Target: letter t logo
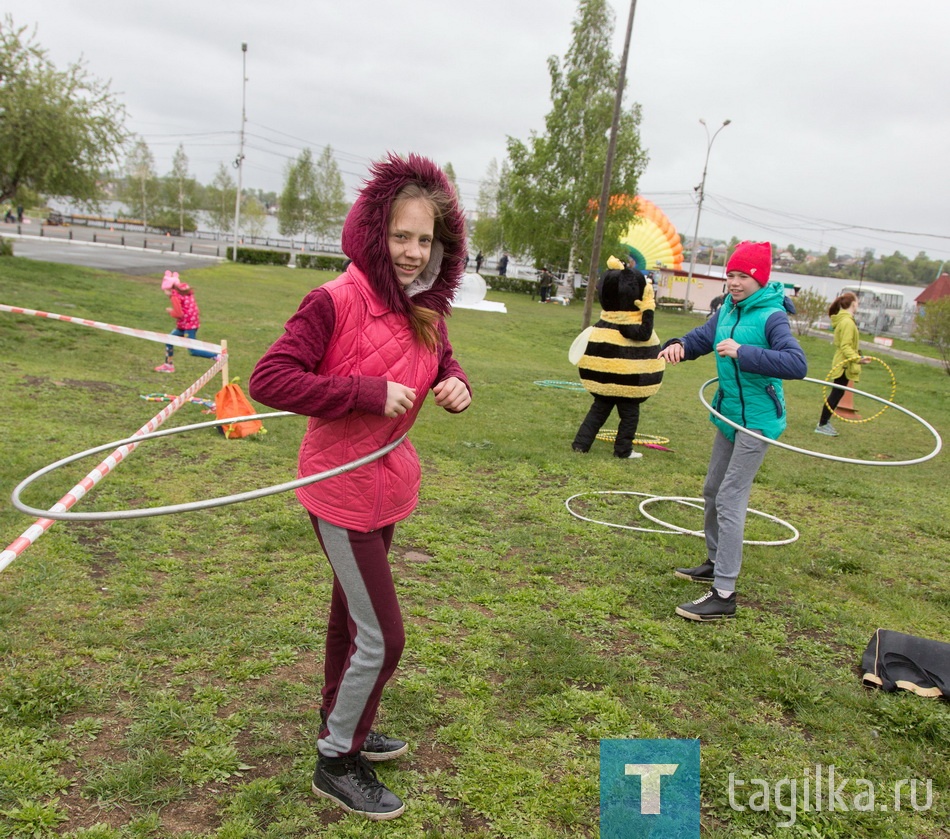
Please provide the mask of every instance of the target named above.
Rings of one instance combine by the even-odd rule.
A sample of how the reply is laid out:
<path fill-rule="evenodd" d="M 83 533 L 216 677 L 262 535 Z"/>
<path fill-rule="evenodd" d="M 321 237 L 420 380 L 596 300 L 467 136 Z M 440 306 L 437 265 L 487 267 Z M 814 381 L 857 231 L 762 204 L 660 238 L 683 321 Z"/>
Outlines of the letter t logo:
<path fill-rule="evenodd" d="M 640 810 L 641 814 L 661 814 L 661 776 L 674 774 L 680 764 L 625 764 L 625 775 L 640 775 L 641 799 Z"/>

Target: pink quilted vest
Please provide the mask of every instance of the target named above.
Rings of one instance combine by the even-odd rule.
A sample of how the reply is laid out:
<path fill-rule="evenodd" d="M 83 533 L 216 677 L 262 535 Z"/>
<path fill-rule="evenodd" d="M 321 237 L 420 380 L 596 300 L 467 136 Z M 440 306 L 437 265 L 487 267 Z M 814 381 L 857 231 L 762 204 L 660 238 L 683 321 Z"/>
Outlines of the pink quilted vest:
<path fill-rule="evenodd" d="M 194 294 L 184 295 L 173 292 L 178 297 L 182 311 L 182 315 L 177 321 L 177 328 L 184 330 L 197 329 L 200 327 L 199 310 Z"/>
<path fill-rule="evenodd" d="M 317 372 L 323 375 L 362 375 L 383 377 L 415 388 L 417 397 L 412 410 L 396 418 L 354 412 L 335 421 L 311 417 L 299 453 L 298 474 L 299 478 L 331 469 L 367 455 L 409 431 L 438 372 L 438 354 L 429 351 L 415 339 L 405 316 L 392 313 L 372 292 L 361 272 L 351 265 L 347 273 L 323 286 L 332 296 L 336 317 L 333 337 Z M 416 452 L 408 439 L 387 455 L 354 471 L 295 490 L 305 509 L 337 526 L 366 533 L 407 517 L 417 505 L 421 470 Z"/>

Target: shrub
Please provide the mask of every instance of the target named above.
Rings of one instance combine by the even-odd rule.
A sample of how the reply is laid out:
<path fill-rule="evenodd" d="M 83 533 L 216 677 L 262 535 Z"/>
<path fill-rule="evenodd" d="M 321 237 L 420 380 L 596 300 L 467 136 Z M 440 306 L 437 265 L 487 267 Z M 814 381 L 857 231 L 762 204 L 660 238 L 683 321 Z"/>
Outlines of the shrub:
<path fill-rule="evenodd" d="M 808 329 L 826 313 L 829 305 L 825 297 L 813 290 L 809 289 L 800 292 L 793 300 L 796 312 L 788 317 L 797 335 L 801 336 L 807 333 Z"/>
<path fill-rule="evenodd" d="M 297 267 L 318 270 L 334 271 L 342 273 L 344 269 L 345 257 L 322 255 L 313 255 L 301 254 L 296 257 L 295 263 Z"/>
<path fill-rule="evenodd" d="M 938 349 L 946 371 L 950 376 L 950 297 L 944 297 L 938 300 L 928 302 L 917 316 L 916 321 L 916 337 L 920 340 L 932 345 Z"/>
<path fill-rule="evenodd" d="M 268 264 L 279 265 L 288 265 L 290 257 L 289 252 L 261 249 L 237 248 L 238 262 L 247 264 L 264 265 Z M 233 261 L 233 247 L 227 247 L 226 258 Z"/>

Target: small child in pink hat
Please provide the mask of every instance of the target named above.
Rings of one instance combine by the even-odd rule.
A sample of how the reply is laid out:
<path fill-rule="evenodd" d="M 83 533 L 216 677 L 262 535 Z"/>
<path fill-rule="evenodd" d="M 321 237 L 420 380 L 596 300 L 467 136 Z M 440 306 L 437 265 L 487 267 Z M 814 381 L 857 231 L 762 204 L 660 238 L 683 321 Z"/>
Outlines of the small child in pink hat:
<path fill-rule="evenodd" d="M 187 283 L 182 282 L 177 272 L 166 271 L 162 281 L 162 290 L 171 302 L 165 311 L 176 320 L 176 328 L 171 331 L 171 335 L 195 339 L 200 325 L 200 314 L 193 290 Z M 164 363 L 154 368 L 155 372 L 168 373 L 175 373 L 173 360 L 174 346 L 168 343 Z M 188 352 L 194 356 L 205 358 L 217 358 L 216 353 L 191 348 Z"/>

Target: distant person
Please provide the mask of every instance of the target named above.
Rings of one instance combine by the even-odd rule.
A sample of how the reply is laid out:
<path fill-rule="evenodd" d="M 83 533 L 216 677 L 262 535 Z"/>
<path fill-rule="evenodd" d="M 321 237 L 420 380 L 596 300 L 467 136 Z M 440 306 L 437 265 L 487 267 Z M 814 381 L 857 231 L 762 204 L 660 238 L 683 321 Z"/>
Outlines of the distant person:
<path fill-rule="evenodd" d="M 718 310 L 721 306 L 725 299 L 726 295 L 722 294 L 713 298 L 710 304 L 710 310 L 707 316 L 707 319 L 713 316 Z"/>
<path fill-rule="evenodd" d="M 484 260 L 483 254 L 480 250 L 476 256 L 475 261 L 476 269 L 476 273 L 480 273 L 482 264 Z"/>
<path fill-rule="evenodd" d="M 504 253 L 502 257 L 499 259 L 497 268 L 498 272 L 498 276 L 502 277 L 506 276 L 509 259 L 508 254 Z"/>
<path fill-rule="evenodd" d="M 806 356 L 791 331 L 787 313 L 796 311 L 780 282 L 769 283 L 771 260 L 770 242 L 741 242 L 726 265 L 728 297 L 713 317 L 684 336 L 667 342 L 658 355 L 672 365 L 715 352 L 718 389 L 711 402 L 719 414 L 767 439 L 779 439 L 787 424 L 782 379 L 802 379 L 807 373 Z M 675 614 L 693 621 L 708 621 L 736 617 L 736 581 L 741 569 L 745 520 L 752 486 L 769 444 L 739 431 L 714 414 L 710 419 L 717 428 L 703 490 L 706 561 L 695 567 L 674 569 L 677 577 L 712 585 L 706 594 L 675 609 Z"/>
<path fill-rule="evenodd" d="M 176 320 L 176 326 L 170 333 L 175 336 L 195 339 L 200 325 L 200 313 L 192 288 L 186 283 L 181 281 L 177 272 L 166 271 L 162 283 L 162 291 L 169 298 L 170 304 L 165 311 Z M 168 343 L 164 363 L 154 368 L 155 372 L 168 373 L 175 373 L 175 368 L 173 360 L 174 346 Z M 191 348 L 188 350 L 190 355 L 205 358 L 217 358 L 217 353 Z"/>
<path fill-rule="evenodd" d="M 555 279 L 553 275 L 546 266 L 540 274 L 539 283 L 540 302 L 544 303 L 547 302 L 551 295 L 555 284 Z"/>
<path fill-rule="evenodd" d="M 840 369 L 840 373 L 834 380 L 834 384 L 848 386 L 849 381 L 855 383 L 860 380 L 860 365 L 869 363 L 870 359 L 862 356 L 859 350 L 860 334 L 854 318 L 859 305 L 858 297 L 853 292 L 844 292 L 831 303 L 828 311 L 834 331 L 833 343 L 836 349 L 832 363 L 832 372 Z M 830 419 L 846 391 L 836 387 L 832 389 L 822 408 L 818 425 L 814 432 L 830 436 L 838 436 L 838 431 L 830 424 Z"/>
<path fill-rule="evenodd" d="M 7 210 L 4 219 L 5 223 L 15 223 L 16 219 L 14 215 L 12 206 L 7 208 Z"/>
<path fill-rule="evenodd" d="M 17 222 L 22 223 L 24 215 L 24 209 L 22 205 L 17 207 Z"/>

